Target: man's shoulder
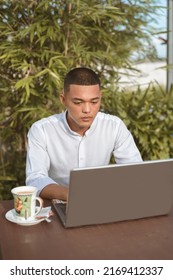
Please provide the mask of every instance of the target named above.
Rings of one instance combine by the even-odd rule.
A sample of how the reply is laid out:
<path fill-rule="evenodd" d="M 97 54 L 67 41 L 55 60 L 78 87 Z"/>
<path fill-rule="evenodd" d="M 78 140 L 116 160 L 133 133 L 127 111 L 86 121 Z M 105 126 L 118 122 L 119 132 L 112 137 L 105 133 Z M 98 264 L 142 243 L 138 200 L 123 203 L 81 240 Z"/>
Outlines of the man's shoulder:
<path fill-rule="evenodd" d="M 47 125 L 47 124 L 49 125 L 51 123 L 55 123 L 61 121 L 63 117 L 64 113 L 65 112 L 57 114 L 51 115 L 49 116 L 36 121 L 37 122 L 34 122 L 32 126 L 36 127 L 40 128 L 38 127 L 43 127 Z"/>

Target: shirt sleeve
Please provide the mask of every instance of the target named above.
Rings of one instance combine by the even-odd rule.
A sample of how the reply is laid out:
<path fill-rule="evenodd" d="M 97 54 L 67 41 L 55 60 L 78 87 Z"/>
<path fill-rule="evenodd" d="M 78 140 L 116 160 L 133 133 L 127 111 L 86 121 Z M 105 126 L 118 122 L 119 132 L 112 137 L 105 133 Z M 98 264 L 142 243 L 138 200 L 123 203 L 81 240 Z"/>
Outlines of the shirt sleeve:
<path fill-rule="evenodd" d="M 43 128 L 34 124 L 33 124 L 28 133 L 28 145 L 27 149 L 26 168 L 26 185 L 28 185 L 33 186 L 37 188 L 39 194 L 44 187 L 49 184 L 57 184 L 56 182 L 49 177 L 48 172 L 50 165 L 50 159 L 48 153 L 47 154 L 46 142 Z"/>
<path fill-rule="evenodd" d="M 113 154 L 115 159 L 116 163 L 120 164 L 123 163 L 129 163 L 142 162 L 141 154 L 140 153 L 136 145 L 132 135 L 128 129 L 127 128 L 123 121 L 120 121 L 118 131 L 115 142 Z"/>

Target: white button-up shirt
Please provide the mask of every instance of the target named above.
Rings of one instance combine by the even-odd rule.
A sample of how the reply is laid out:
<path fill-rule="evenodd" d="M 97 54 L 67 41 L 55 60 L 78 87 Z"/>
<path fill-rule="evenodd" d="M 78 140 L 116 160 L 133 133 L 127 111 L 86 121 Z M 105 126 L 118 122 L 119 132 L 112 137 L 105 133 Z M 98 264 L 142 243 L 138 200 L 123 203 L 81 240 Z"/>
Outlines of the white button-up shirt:
<path fill-rule="evenodd" d="M 109 164 L 112 153 L 115 158 L 116 163 L 142 162 L 141 156 L 136 146 L 131 134 L 123 122 L 118 117 L 99 112 L 93 122 L 90 128 L 86 132 L 84 136 L 82 136 L 71 130 L 66 119 L 66 111 L 40 120 L 33 124 L 28 133 L 28 143 L 26 167 L 26 184 L 37 187 L 39 192 L 48 184 L 56 183 L 60 185 L 68 186 L 69 182 L 70 171 L 75 168 L 97 166 L 101 166 Z"/>

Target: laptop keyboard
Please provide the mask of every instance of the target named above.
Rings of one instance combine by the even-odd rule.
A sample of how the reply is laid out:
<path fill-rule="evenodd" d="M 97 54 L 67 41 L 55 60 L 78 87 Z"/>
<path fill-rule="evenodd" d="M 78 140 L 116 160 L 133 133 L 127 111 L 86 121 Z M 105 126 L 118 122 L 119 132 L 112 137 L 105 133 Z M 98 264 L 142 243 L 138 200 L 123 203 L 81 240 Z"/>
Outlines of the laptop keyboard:
<path fill-rule="evenodd" d="M 65 216 L 66 214 L 66 204 L 62 203 L 58 203 L 55 205 L 59 205 L 57 206 L 61 209 Z"/>
<path fill-rule="evenodd" d="M 58 214 L 59 215 L 64 214 L 62 215 L 66 216 L 66 207 L 67 203 L 65 201 L 57 199 L 52 199 L 52 203 L 55 209 Z"/>

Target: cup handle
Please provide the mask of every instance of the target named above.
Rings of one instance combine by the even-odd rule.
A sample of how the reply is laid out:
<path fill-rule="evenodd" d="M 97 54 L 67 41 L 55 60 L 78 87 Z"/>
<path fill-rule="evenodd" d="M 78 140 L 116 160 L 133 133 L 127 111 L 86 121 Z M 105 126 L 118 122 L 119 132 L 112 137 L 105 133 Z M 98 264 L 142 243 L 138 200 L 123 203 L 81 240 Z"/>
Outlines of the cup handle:
<path fill-rule="evenodd" d="M 39 207 L 34 216 L 36 216 L 41 210 L 43 206 L 43 200 L 41 198 L 37 197 L 35 198 L 39 203 L 40 204 Z"/>

